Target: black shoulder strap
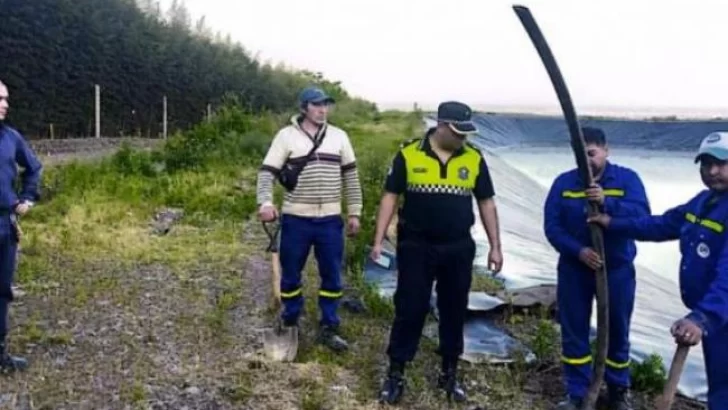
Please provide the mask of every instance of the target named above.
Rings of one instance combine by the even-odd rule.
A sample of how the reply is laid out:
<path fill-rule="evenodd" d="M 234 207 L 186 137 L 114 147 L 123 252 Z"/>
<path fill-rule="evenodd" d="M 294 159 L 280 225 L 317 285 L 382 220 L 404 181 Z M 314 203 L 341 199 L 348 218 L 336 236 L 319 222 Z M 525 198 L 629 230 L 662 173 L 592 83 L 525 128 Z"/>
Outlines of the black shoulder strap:
<path fill-rule="evenodd" d="M 318 131 L 316 137 L 315 135 L 313 146 L 306 156 L 307 159 L 310 159 L 312 155 L 320 146 L 321 145 L 324 138 L 326 136 L 327 126 L 325 123 Z"/>

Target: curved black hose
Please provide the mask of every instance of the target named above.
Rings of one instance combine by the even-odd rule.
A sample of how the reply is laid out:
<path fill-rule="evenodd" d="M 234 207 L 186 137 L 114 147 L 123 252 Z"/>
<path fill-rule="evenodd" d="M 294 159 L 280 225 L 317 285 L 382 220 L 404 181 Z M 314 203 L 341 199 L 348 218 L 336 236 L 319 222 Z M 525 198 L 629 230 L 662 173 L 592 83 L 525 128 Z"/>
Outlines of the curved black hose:
<path fill-rule="evenodd" d="M 587 159 L 582 131 L 566 84 L 548 44 L 529 9 L 523 6 L 512 6 L 528 34 L 542 61 L 548 73 L 555 91 L 558 97 L 571 137 L 571 144 L 580 174 L 587 188 L 593 183 L 593 177 Z M 604 377 L 608 344 L 608 294 L 607 277 L 603 235 L 601 228 L 594 224 L 590 224 L 592 244 L 602 261 L 601 267 L 596 271 L 597 331 L 596 357 L 594 361 L 593 375 L 586 399 L 583 405 L 583 409 L 594 409 Z M 589 216 L 593 215 L 599 211 L 595 203 L 589 203 Z"/>

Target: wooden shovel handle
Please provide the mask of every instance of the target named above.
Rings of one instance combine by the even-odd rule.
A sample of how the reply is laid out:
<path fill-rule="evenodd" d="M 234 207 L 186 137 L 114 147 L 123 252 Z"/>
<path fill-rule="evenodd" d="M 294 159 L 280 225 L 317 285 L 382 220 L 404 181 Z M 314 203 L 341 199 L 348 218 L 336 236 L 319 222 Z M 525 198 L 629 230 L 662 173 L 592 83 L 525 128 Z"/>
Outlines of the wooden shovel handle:
<path fill-rule="evenodd" d="M 680 344 L 676 349 L 671 365 L 667 382 L 664 387 L 662 395 L 658 398 L 657 405 L 657 410 L 669 410 L 671 407 L 677 390 L 677 386 L 683 371 L 684 365 L 689 352 L 690 346 Z"/>
<path fill-rule="evenodd" d="M 273 294 L 273 305 L 277 307 L 280 306 L 281 301 L 281 297 L 280 286 L 281 278 L 279 256 L 278 252 L 272 252 L 271 254 L 272 278 L 271 282 Z"/>

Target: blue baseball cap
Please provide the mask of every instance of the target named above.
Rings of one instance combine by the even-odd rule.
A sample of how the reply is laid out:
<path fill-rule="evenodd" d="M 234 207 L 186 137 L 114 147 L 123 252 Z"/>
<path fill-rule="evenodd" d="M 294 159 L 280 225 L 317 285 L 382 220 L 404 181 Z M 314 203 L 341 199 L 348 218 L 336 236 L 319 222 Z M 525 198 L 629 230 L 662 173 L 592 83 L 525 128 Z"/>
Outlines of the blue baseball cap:
<path fill-rule="evenodd" d="M 728 132 L 722 131 L 717 132 L 713 132 L 706 136 L 702 141 L 695 159 L 695 163 L 699 162 L 701 157 L 704 155 L 709 155 L 719 160 L 723 161 L 728 160 Z"/>
<path fill-rule="evenodd" d="M 332 104 L 336 101 L 327 94 L 320 88 L 316 87 L 308 87 L 303 89 L 299 95 L 299 102 L 302 106 L 309 103 L 320 103 L 324 102 Z"/>

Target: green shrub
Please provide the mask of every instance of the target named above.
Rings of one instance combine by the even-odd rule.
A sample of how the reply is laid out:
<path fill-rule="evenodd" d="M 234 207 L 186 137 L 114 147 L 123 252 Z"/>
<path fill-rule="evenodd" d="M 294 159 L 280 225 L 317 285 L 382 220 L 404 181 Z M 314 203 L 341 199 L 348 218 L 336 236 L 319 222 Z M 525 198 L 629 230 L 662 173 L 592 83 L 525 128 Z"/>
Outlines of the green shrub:
<path fill-rule="evenodd" d="M 660 394 L 666 382 L 667 375 L 662 358 L 656 354 L 650 354 L 642 363 L 632 362 L 630 369 L 631 373 L 633 389 L 652 394 Z"/>

